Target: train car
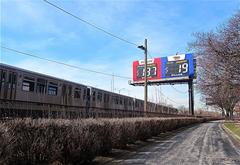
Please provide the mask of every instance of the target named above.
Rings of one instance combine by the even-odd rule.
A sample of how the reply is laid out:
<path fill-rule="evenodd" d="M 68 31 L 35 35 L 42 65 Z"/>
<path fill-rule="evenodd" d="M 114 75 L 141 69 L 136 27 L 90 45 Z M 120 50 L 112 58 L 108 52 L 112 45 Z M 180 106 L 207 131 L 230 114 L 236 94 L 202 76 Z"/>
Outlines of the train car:
<path fill-rule="evenodd" d="M 130 97 L 81 84 L 50 76 L 22 69 L 4 64 L 0 64 L 0 93 L 1 117 L 38 117 L 67 118 L 90 117 L 130 117 L 143 116 L 143 100 Z M 168 113 L 177 114 L 177 109 L 169 107 L 164 107 L 158 104 L 149 103 L 149 112 Z"/>

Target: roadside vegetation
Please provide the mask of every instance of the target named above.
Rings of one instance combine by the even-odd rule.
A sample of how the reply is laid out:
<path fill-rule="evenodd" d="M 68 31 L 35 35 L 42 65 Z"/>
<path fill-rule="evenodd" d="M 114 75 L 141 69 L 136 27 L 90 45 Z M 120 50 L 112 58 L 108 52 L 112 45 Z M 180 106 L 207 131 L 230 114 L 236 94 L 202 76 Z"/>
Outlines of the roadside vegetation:
<path fill-rule="evenodd" d="M 240 138 L 240 123 L 229 122 L 225 122 L 224 125 L 226 127 L 230 130 L 236 135 Z"/>
<path fill-rule="evenodd" d="M 240 9 L 226 23 L 219 26 L 214 30 L 207 32 L 198 32 L 194 34 L 194 40 L 189 44 L 189 48 L 193 51 L 196 57 L 197 61 L 197 89 L 201 92 L 203 101 L 210 105 L 211 105 L 219 109 L 226 118 L 233 118 L 234 111 L 236 110 L 237 103 L 240 103 L 240 62 L 240 35 L 239 31 L 240 27 Z"/>
<path fill-rule="evenodd" d="M 135 118 L 113 119 L 81 119 L 75 120 L 53 119 L 17 119 L 5 122 L 0 122 L 0 164 L 79 164 L 83 164 L 92 160 L 97 156 L 106 154 L 110 152 L 112 148 L 126 148 L 128 143 L 130 144 L 140 140 L 144 141 L 152 136 L 156 136 L 160 133 L 173 130 L 190 124 L 204 122 L 204 119 L 196 118 L 184 118 Z"/>

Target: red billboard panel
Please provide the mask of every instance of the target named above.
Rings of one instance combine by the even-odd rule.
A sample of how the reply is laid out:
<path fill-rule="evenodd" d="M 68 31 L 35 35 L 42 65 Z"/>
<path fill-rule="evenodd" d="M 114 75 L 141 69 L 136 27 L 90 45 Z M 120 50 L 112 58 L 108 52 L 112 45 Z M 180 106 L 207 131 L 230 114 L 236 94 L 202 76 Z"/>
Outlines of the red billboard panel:
<path fill-rule="evenodd" d="M 148 80 L 157 80 L 161 79 L 162 75 L 161 76 L 162 71 L 161 66 L 161 58 L 155 58 L 151 59 L 148 59 L 147 66 L 147 76 Z M 144 72 L 145 74 L 144 67 L 144 60 L 140 60 L 138 61 L 134 61 L 133 64 L 133 80 L 134 82 L 143 81 L 144 79 Z"/>

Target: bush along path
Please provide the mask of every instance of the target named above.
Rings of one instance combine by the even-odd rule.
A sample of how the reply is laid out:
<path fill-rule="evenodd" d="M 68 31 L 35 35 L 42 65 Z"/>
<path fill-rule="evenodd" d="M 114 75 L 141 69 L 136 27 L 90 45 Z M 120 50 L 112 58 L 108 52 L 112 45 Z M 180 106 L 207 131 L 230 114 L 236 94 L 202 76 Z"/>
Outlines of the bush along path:
<path fill-rule="evenodd" d="M 155 136 L 163 132 L 170 131 L 185 126 L 196 123 L 204 122 L 206 119 L 194 118 L 184 118 L 135 118 L 113 119 L 83 119 L 75 120 L 53 119 L 17 119 L 10 121 L 0 123 L 0 164 L 50 164 L 57 162 L 61 164 L 83 164 L 92 160 L 97 156 L 106 154 L 110 152 L 112 148 L 125 148 L 128 144 L 133 143 L 138 140 L 145 140 L 153 136 Z"/>

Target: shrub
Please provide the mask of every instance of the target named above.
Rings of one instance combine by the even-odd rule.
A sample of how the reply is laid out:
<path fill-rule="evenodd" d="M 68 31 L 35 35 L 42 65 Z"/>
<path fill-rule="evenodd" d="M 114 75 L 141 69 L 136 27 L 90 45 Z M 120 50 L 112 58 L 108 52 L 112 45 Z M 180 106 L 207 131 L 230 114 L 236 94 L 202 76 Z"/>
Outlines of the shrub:
<path fill-rule="evenodd" d="M 197 122 L 202 122 L 204 119 L 190 118 L 124 118 L 122 119 L 83 119 L 75 120 L 53 119 L 17 119 L 3 123 L 0 123 L 0 164 L 62 164 L 82 164 L 93 159 L 95 156 L 109 153 L 112 148 L 125 148 L 129 143 L 133 143 L 138 140 L 145 140 L 162 132 L 168 131 Z"/>

